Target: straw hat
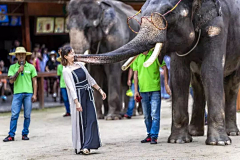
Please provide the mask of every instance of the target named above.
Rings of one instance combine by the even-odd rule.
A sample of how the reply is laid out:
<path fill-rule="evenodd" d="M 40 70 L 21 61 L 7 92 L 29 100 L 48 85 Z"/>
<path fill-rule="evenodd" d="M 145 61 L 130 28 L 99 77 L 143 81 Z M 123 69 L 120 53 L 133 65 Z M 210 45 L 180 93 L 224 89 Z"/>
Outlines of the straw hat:
<path fill-rule="evenodd" d="M 60 55 L 57 59 L 58 62 L 61 62 L 61 57 Z"/>
<path fill-rule="evenodd" d="M 15 51 L 15 52 L 8 53 L 10 54 L 8 55 L 14 56 L 18 53 L 26 53 L 26 55 L 32 55 L 32 53 L 30 52 L 26 52 L 25 48 L 23 47 L 17 47 Z"/>

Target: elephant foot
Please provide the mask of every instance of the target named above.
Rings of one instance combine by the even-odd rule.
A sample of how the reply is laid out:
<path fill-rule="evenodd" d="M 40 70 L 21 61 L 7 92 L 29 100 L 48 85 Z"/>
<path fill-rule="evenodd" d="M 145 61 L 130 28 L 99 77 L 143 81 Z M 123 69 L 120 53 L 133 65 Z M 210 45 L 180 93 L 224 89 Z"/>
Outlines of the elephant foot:
<path fill-rule="evenodd" d="M 189 127 L 188 131 L 191 136 L 204 136 L 204 131 L 203 127 L 198 127 L 193 125 L 189 125 Z"/>
<path fill-rule="evenodd" d="M 240 134 L 239 130 L 236 126 L 234 127 L 228 127 L 230 126 L 226 127 L 226 132 L 228 136 L 239 136 Z"/>
<path fill-rule="evenodd" d="M 190 136 L 186 129 L 182 130 L 182 129 L 179 130 L 175 130 L 177 131 L 172 132 L 168 139 L 168 143 L 176 143 L 181 144 L 188 143 L 192 142 L 192 139 L 191 134 Z"/>
<path fill-rule="evenodd" d="M 226 133 L 225 130 L 220 132 L 219 132 L 215 129 L 210 129 L 209 128 L 208 133 L 209 131 L 207 139 L 205 143 L 207 144 L 205 145 L 218 145 L 222 146 L 229 145 L 232 143 L 231 140 Z"/>
<path fill-rule="evenodd" d="M 100 119 L 104 119 L 104 115 L 97 115 L 97 118 Z"/>
<path fill-rule="evenodd" d="M 121 115 L 112 115 L 114 116 L 109 115 L 108 116 L 107 115 L 105 119 L 108 120 L 121 120 L 122 119 Z"/>

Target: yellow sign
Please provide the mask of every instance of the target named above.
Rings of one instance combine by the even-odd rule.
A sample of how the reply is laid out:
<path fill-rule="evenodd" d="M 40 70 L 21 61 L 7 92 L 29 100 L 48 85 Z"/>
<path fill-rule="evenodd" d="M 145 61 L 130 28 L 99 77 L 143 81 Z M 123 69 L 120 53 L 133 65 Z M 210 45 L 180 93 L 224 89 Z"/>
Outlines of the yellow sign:
<path fill-rule="evenodd" d="M 37 18 L 37 20 L 36 33 L 53 33 L 54 27 L 54 18 L 52 17 L 41 17 Z"/>
<path fill-rule="evenodd" d="M 60 17 L 56 17 L 58 18 L 55 18 L 55 26 L 54 33 L 64 33 L 64 20 L 65 22 L 64 18 Z"/>

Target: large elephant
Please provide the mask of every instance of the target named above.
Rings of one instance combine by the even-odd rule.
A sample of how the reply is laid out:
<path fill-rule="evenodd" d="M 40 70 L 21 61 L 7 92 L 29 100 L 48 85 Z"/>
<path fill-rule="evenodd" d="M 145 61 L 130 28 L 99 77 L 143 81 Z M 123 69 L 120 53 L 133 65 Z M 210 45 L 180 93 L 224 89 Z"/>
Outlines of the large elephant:
<path fill-rule="evenodd" d="M 171 53 L 171 72 L 172 106 L 172 123 L 171 134 L 168 139 L 168 143 L 187 143 L 192 141 L 191 135 L 198 136 L 204 134 L 204 115 L 205 101 L 207 101 L 208 109 L 208 128 L 206 144 L 211 145 L 222 145 L 231 144 L 231 140 L 227 135 L 239 135 L 239 131 L 236 123 L 236 104 L 237 94 L 240 84 L 240 16 L 239 12 L 240 4 L 240 0 L 169 0 L 147 0 L 142 9 L 142 21 L 141 28 L 136 38 L 129 43 L 114 51 L 100 56 L 84 56 L 78 57 L 78 61 L 85 61 L 89 63 L 110 63 L 123 60 L 136 55 L 151 48 L 156 44 L 160 47 L 163 45 L 161 57 L 167 53 Z M 194 91 L 194 101 L 192 118 L 189 125 L 188 104 L 188 96 L 191 77 L 191 68 L 192 70 L 192 84 Z M 159 53 L 159 48 L 155 48 L 154 55 L 143 65 L 149 66 L 154 59 Z"/>
<path fill-rule="evenodd" d="M 70 44 L 74 49 L 77 54 L 83 54 L 86 50 L 90 50 L 92 54 L 93 53 L 99 54 L 117 49 L 127 43 L 134 38 L 137 34 L 131 32 L 126 22 L 127 17 L 137 12 L 130 6 L 118 1 L 112 0 L 71 0 L 68 6 L 68 27 L 70 31 Z M 90 66 L 90 72 L 93 77 L 97 82 L 107 93 L 108 99 L 104 105 L 106 114 L 108 110 L 108 112 L 106 119 L 117 119 L 121 118 L 120 113 L 122 106 L 122 94 L 126 93 L 127 88 L 127 73 L 125 72 L 126 75 L 122 75 L 121 68 L 121 63 L 114 64 Z M 102 109 L 102 105 L 103 103 L 100 94 L 97 93 L 94 95 L 95 99 L 98 118 L 103 118 Z M 139 24 L 135 22 L 130 22 L 134 29 L 138 30 L 140 29 Z M 125 103 L 127 105 L 128 98 L 124 97 Z"/>

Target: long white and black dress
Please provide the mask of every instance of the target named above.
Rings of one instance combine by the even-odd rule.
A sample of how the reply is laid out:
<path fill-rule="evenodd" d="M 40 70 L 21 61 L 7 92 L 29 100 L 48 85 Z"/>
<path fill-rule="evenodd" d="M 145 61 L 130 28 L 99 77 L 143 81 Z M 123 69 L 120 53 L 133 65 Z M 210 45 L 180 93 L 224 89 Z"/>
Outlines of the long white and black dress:
<path fill-rule="evenodd" d="M 94 102 L 93 91 L 91 87 L 92 85 L 96 84 L 96 83 L 89 74 L 85 67 L 82 65 L 78 63 L 81 67 L 72 71 L 70 71 L 70 69 L 66 67 L 63 71 L 64 79 L 66 83 L 66 87 L 68 92 L 70 102 L 71 110 L 72 132 L 72 136 L 73 146 L 75 150 L 75 153 L 79 153 L 81 149 L 87 148 L 88 149 L 97 149 L 101 146 L 101 142 L 100 140 L 98 124 L 97 120 L 95 107 Z M 73 100 L 77 98 L 83 108 L 83 112 L 78 112 L 76 109 L 76 105 L 75 105 Z"/>

